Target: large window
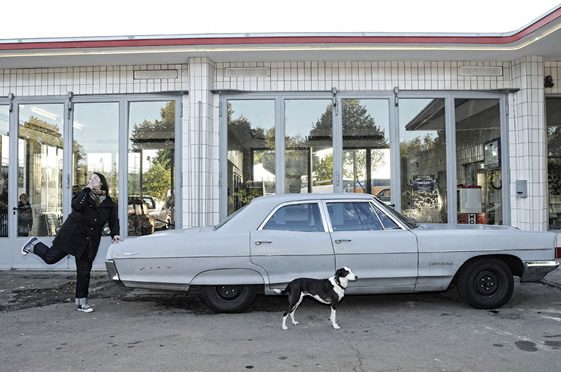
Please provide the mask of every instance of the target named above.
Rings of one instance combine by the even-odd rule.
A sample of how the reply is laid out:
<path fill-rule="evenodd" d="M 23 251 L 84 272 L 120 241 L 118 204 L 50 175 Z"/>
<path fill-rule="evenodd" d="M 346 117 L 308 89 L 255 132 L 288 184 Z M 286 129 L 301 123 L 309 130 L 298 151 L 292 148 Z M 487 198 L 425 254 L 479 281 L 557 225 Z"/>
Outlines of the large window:
<path fill-rule="evenodd" d="M 468 224 L 503 224 L 502 203 L 502 179 L 499 99 L 455 99 L 455 104 L 457 191 L 457 222 Z"/>
<path fill-rule="evenodd" d="M 331 100 L 285 100 L 285 193 L 326 193 L 333 192 L 333 116 Z"/>
<path fill-rule="evenodd" d="M 546 101 L 547 141 L 548 187 L 549 213 L 549 229 L 561 230 L 561 97 L 548 97 Z"/>
<path fill-rule="evenodd" d="M 73 152 L 72 167 L 73 173 L 73 194 L 79 191 L 87 184 L 92 173 L 97 172 L 104 175 L 108 183 L 111 197 L 116 201 L 118 200 L 118 143 L 119 121 L 119 103 L 115 102 L 108 103 L 78 103 L 74 105 L 73 138 Z"/>
<path fill-rule="evenodd" d="M 18 229 L 18 236 L 55 236 L 58 226 L 62 223 L 63 179 L 63 155 L 64 141 L 63 136 L 64 104 L 19 104 L 19 126 L 17 174 L 18 201 L 28 199 L 30 208 L 18 209 L 20 225 L 27 220 L 28 228 L 24 229 Z"/>
<path fill-rule="evenodd" d="M 1 157 L 0 162 L 0 184 L 1 188 L 0 201 L 0 237 L 8 237 L 8 170 L 10 157 L 9 146 L 9 105 L 2 105 L 0 108 L 0 153 Z"/>
<path fill-rule="evenodd" d="M 401 199 L 401 208 L 403 214 L 414 219 L 419 222 L 444 223 L 448 222 L 447 213 L 447 182 L 446 159 L 446 143 L 444 99 L 400 99 L 399 104 L 399 124 Z"/>
<path fill-rule="evenodd" d="M 255 197 L 275 193 L 276 183 L 275 160 L 275 100 L 229 100 L 227 110 L 228 152 L 227 158 L 228 178 L 228 213 L 231 213 L 248 203 Z"/>
<path fill-rule="evenodd" d="M 415 92 L 402 92 L 398 98 L 381 95 L 354 97 L 346 93 L 340 96 L 283 94 L 248 95 L 242 99 L 237 95 L 223 100 L 222 113 L 228 132 L 227 140 L 222 140 L 222 176 L 221 213 L 223 218 L 256 197 L 275 192 L 290 193 L 323 193 L 340 192 L 373 194 L 387 204 L 393 203 L 404 215 L 422 223 L 460 223 L 505 224 L 504 209 L 505 191 L 502 187 L 502 173 L 505 144 L 501 140 L 502 112 L 501 95 L 482 93 L 463 98 L 461 93 L 444 93 L 427 97 Z M 556 203 L 555 193 L 551 202 Z M 455 154 L 448 153 L 454 148 Z"/>
<path fill-rule="evenodd" d="M 389 101 L 384 99 L 342 99 L 342 108 L 343 150 L 343 191 L 374 194 L 383 200 L 389 202 L 391 198 L 390 185 L 390 150 L 389 127 Z"/>
<path fill-rule="evenodd" d="M 175 101 L 161 101 L 147 102 L 129 102 L 129 120 L 128 131 L 129 135 L 128 162 L 128 235 L 133 236 L 150 234 L 157 230 L 174 228 L 175 204 L 174 182 L 175 166 Z"/>

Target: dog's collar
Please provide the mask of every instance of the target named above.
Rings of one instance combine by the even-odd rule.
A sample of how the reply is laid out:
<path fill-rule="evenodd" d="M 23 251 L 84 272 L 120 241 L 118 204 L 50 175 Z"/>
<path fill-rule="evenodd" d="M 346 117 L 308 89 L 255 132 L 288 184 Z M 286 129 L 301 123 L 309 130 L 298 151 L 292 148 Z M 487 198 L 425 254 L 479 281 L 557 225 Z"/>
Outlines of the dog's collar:
<path fill-rule="evenodd" d="M 345 289 L 345 288 L 341 283 L 338 276 L 334 276 L 334 280 L 335 284 L 339 286 L 340 288 Z"/>

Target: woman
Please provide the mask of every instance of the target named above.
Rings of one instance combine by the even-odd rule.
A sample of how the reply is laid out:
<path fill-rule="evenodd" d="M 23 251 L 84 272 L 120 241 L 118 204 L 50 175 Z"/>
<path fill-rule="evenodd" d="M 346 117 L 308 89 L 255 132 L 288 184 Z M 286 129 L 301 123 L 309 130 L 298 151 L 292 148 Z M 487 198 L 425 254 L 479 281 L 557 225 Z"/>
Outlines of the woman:
<path fill-rule="evenodd" d="M 23 237 L 29 236 L 32 227 L 33 221 L 32 208 L 29 202 L 28 194 L 22 193 L 19 198 L 18 207 L 18 236 Z"/>
<path fill-rule="evenodd" d="M 77 274 L 76 291 L 76 301 L 77 310 L 88 313 L 94 310 L 87 302 L 91 268 L 97 253 L 104 225 L 108 223 L 114 243 L 120 241 L 117 208 L 110 196 L 107 181 L 102 174 L 94 172 L 91 177 L 87 186 L 75 195 L 72 201 L 72 211 L 58 232 L 50 248 L 35 237 L 30 238 L 23 246 L 21 251 L 22 255 L 33 253 L 39 256 L 49 265 L 58 262 L 69 254 L 75 256 Z"/>

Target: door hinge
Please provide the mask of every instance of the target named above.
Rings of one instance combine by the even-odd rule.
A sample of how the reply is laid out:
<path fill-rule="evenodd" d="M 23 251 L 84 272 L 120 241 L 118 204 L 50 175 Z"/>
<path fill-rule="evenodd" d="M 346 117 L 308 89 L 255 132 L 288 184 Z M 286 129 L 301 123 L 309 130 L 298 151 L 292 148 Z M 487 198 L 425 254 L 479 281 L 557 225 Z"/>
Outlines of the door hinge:
<path fill-rule="evenodd" d="M 399 106 L 399 100 L 398 96 L 399 92 L 399 88 L 400 87 L 396 86 L 393 88 L 394 98 L 394 106 L 397 107 Z"/>
<path fill-rule="evenodd" d="M 15 97 L 16 96 L 12 93 L 10 93 L 8 94 L 9 104 L 9 112 L 12 112 L 13 110 L 13 101 Z"/>
<path fill-rule="evenodd" d="M 68 109 L 67 115 L 67 119 L 70 120 L 71 118 L 71 113 L 73 109 L 73 100 L 72 102 L 73 96 L 73 92 L 71 91 L 70 90 L 67 94 L 67 111 Z"/>
<path fill-rule="evenodd" d="M 339 110 L 338 112 L 337 97 L 337 88 L 333 86 L 331 91 L 333 95 L 332 102 L 333 107 L 333 111 L 334 115 L 338 115 Z"/>

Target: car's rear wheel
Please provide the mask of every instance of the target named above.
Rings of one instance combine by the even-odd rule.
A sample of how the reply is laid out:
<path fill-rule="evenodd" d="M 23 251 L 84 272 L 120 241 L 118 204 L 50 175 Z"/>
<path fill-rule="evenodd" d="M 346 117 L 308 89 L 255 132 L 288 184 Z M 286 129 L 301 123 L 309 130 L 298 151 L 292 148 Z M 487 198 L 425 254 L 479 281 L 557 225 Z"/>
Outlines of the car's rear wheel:
<path fill-rule="evenodd" d="M 459 271 L 457 281 L 458 293 L 463 301 L 475 308 L 482 309 L 490 309 L 499 308 L 508 302 L 512 296 L 514 285 L 513 274 L 509 267 L 501 260 L 493 258 L 494 259 L 479 259 L 468 264 Z"/>
<path fill-rule="evenodd" d="M 242 285 L 223 285 L 221 286 L 204 286 L 202 289 L 202 297 L 205 303 L 215 312 L 236 313 L 245 311 L 254 301 L 256 294 L 256 289 L 254 286 Z"/>

